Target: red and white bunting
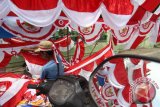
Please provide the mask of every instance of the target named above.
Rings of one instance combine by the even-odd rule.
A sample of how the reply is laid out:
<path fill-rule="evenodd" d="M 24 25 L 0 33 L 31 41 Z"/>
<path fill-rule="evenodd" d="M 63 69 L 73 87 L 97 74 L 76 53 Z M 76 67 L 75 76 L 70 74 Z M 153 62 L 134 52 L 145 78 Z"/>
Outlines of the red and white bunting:
<path fill-rule="evenodd" d="M 74 46 L 74 41 L 69 37 L 71 36 L 66 37 L 68 36 L 63 36 L 65 37 L 55 40 L 50 40 L 55 44 L 56 48 L 58 48 L 61 52 L 65 52 L 72 49 Z"/>
<path fill-rule="evenodd" d="M 79 33 L 80 33 L 80 34 L 87 44 L 90 45 L 94 43 L 98 40 L 100 39 L 101 35 L 102 31 L 103 33 L 102 24 L 104 23 L 100 22 L 97 22 L 91 26 L 87 27 L 81 27 L 74 23 L 71 23 L 70 26 L 71 28 Z"/>
<path fill-rule="evenodd" d="M 21 20 L 17 17 L 9 17 L 9 16 L 3 19 L 3 21 L 2 26 L 5 30 L 9 32 L 15 36 L 16 36 L 24 40 L 35 41 L 46 40 L 50 38 L 53 34 L 54 33 L 56 32 L 56 29 L 54 25 L 47 26 L 42 28 L 43 27 L 37 27 L 25 22 Z"/>
<path fill-rule="evenodd" d="M 92 70 L 105 59 L 108 57 L 112 56 L 114 54 L 111 47 L 111 43 L 110 42 L 107 46 L 100 50 L 88 57 L 82 60 L 78 63 L 72 66 L 69 66 L 68 70 L 67 68 L 66 70 L 66 74 L 73 74 L 77 75 L 82 73 L 81 72 L 82 69 L 85 70 L 85 72 L 88 72 L 89 74 L 93 71 L 86 71 L 86 70 L 90 69 L 88 70 Z M 82 68 L 86 68 L 85 67 L 90 65 L 91 64 L 90 68 L 91 67 L 93 68 L 84 69 Z"/>

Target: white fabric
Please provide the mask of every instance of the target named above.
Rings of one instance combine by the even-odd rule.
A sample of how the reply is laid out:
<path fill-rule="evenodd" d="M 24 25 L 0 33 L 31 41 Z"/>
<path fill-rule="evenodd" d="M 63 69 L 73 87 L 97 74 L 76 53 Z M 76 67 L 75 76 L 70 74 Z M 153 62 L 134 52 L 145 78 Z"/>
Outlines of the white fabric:
<path fill-rule="evenodd" d="M 125 45 L 124 50 L 130 49 L 132 45 L 135 41 L 136 39 L 139 35 L 139 29 L 135 29 L 135 31 L 133 33 L 131 38 L 129 39 L 127 44 Z"/>
<path fill-rule="evenodd" d="M 117 88 L 123 88 L 124 86 L 118 83 L 117 78 L 116 80 L 114 72 L 116 65 L 116 64 L 108 62 L 109 63 L 107 63 L 103 66 L 108 67 L 109 67 L 108 78 L 110 84 Z"/>
<path fill-rule="evenodd" d="M 154 13 L 152 13 L 148 11 L 146 11 L 140 23 L 143 24 L 149 21 L 153 14 Z"/>
<path fill-rule="evenodd" d="M 6 0 L 0 0 L 0 19 L 1 19 L 7 16 L 7 15 L 10 11 L 10 9 L 8 5 L 8 1 Z"/>
<path fill-rule="evenodd" d="M 5 78 L 0 78 L 0 82 L 7 81 L 13 82 L 12 83 L 12 84 L 7 90 L 0 98 L 0 105 L 3 105 L 4 104 L 17 94 L 19 91 L 28 80 L 26 79 L 19 79 L 7 77 Z"/>
<path fill-rule="evenodd" d="M 150 42 L 155 44 L 157 40 L 160 27 L 160 17 L 159 17 L 151 31 L 150 36 L 149 38 Z"/>
<path fill-rule="evenodd" d="M 139 60 L 141 61 L 136 65 L 134 64 L 130 61 L 129 65 L 130 64 L 128 67 L 128 79 L 130 84 L 133 84 L 134 82 L 133 76 L 134 72 L 134 70 L 139 69 L 141 70 L 141 74 L 143 78 L 144 77 L 144 73 L 143 70 L 144 72 L 143 68 L 144 62 L 143 60 Z"/>
<path fill-rule="evenodd" d="M 68 7 L 67 9 L 63 3 L 62 4 L 62 8 L 65 13 L 66 13 L 67 17 L 69 17 L 71 20 L 72 21 L 80 26 L 87 27 L 93 25 L 98 19 L 101 13 L 101 9 L 100 8 L 96 10 L 96 11 L 91 13 L 87 12 L 78 12 L 71 10 L 68 9 Z"/>
<path fill-rule="evenodd" d="M 5 56 L 4 53 L 5 52 L 0 51 L 0 64 L 3 60 Z"/>
<path fill-rule="evenodd" d="M 44 10 L 32 11 L 19 9 L 16 5 L 13 4 L 11 0 L 8 0 L 9 4 L 11 10 L 19 16 L 17 17 L 19 17 L 25 21 L 33 25 L 40 27 L 44 27 L 50 25 L 59 17 L 61 10 L 60 4 L 62 2 L 59 0 L 59 3 L 58 3 L 56 8 L 48 10 Z"/>
<path fill-rule="evenodd" d="M 140 5 L 141 5 L 147 0 L 133 0 L 135 1 Z"/>
<path fill-rule="evenodd" d="M 32 77 L 33 78 L 37 79 L 38 77 L 39 79 L 42 72 L 42 68 L 43 66 L 36 64 L 31 63 L 26 60 L 25 61 L 29 71 L 27 72 L 31 73 Z"/>
<path fill-rule="evenodd" d="M 156 8 L 156 12 L 155 10 L 154 14 L 159 15 L 160 13 L 160 5 L 157 10 Z"/>

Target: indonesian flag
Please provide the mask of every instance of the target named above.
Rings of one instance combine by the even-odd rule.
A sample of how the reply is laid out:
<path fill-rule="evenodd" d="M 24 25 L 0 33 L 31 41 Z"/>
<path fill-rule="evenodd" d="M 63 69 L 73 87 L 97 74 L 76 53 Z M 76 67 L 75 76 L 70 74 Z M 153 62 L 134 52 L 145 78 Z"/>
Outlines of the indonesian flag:
<path fill-rule="evenodd" d="M 31 24 L 35 26 L 42 27 L 48 26 L 53 24 L 53 22 L 57 19 L 61 12 L 60 4 L 61 0 L 37 0 L 39 1 L 35 0 L 9 0 L 8 3 L 9 6 L 12 11 L 19 17 L 26 22 Z"/>
<path fill-rule="evenodd" d="M 2 73 L 4 74 L 0 74 L 0 105 L 3 107 L 9 107 L 14 106 L 14 107 L 23 99 L 23 95 L 26 91 L 27 89 L 27 85 L 32 82 L 28 80 L 30 79 L 23 79 L 21 75 L 10 73 Z"/>
<path fill-rule="evenodd" d="M 2 26 L 5 30 L 9 32 L 15 36 L 20 38 L 24 40 L 33 41 L 37 41 L 46 40 L 50 38 L 56 31 L 56 29 L 54 25 L 50 25 L 45 27 L 37 27 L 21 20 L 17 17 L 11 16 L 9 16 L 3 19 L 3 21 Z"/>
<path fill-rule="evenodd" d="M 0 3 L 0 19 L 1 19 L 7 16 L 7 15 L 10 11 L 10 9 L 8 5 L 8 1 L 6 0 L 1 0 Z"/>

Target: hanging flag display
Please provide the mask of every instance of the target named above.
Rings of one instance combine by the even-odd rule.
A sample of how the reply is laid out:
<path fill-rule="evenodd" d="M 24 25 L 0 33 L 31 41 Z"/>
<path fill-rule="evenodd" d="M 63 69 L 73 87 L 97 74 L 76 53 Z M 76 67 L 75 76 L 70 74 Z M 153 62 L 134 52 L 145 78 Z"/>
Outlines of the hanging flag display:
<path fill-rule="evenodd" d="M 43 27 L 37 27 L 30 24 L 21 20 L 17 17 L 13 17 L 9 16 L 5 18 L 4 18 L 2 23 L 2 27 L 7 31 L 16 36 L 24 40 L 35 41 L 46 40 L 50 38 L 56 31 L 56 29 L 54 25 L 52 25 L 45 27 L 41 28 Z"/>

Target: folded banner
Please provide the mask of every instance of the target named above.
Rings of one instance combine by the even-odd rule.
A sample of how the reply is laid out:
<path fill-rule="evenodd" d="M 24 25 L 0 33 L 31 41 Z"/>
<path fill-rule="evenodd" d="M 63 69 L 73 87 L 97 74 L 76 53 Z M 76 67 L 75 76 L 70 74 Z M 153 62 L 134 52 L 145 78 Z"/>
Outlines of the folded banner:
<path fill-rule="evenodd" d="M 23 98 L 23 94 L 25 93 L 27 89 L 27 85 L 30 83 L 33 83 L 28 79 L 26 79 L 22 78 L 22 75 L 10 73 L 2 73 L 4 74 L 0 74 L 0 105 L 4 107 L 10 107 L 11 105 L 15 107 L 22 99 Z"/>

